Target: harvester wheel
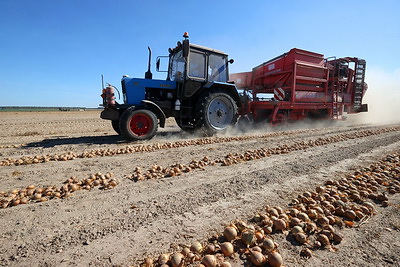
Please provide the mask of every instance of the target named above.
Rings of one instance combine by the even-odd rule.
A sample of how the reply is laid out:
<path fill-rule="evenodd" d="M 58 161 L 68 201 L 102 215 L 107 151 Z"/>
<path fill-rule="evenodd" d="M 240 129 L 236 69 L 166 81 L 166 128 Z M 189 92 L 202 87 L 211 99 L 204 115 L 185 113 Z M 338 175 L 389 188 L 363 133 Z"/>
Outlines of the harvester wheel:
<path fill-rule="evenodd" d="M 119 123 L 121 121 L 117 120 L 112 120 L 111 122 L 112 124 L 112 128 L 116 131 L 114 132 L 118 133 L 120 136 L 121 134 Z"/>
<path fill-rule="evenodd" d="M 158 120 L 156 115 L 152 111 L 145 109 L 137 109 L 137 110 L 129 108 L 124 111 L 120 119 L 119 127 L 123 136 L 128 139 L 133 141 L 140 140 L 144 140 L 151 139 L 156 133 L 158 126 Z"/>
<path fill-rule="evenodd" d="M 199 102 L 200 104 L 201 120 L 203 127 L 206 133 L 211 135 L 219 132 L 223 132 L 230 126 L 236 123 L 237 119 L 237 113 L 238 109 L 236 104 L 232 97 L 226 93 L 218 92 L 213 92 L 208 94 Z"/>

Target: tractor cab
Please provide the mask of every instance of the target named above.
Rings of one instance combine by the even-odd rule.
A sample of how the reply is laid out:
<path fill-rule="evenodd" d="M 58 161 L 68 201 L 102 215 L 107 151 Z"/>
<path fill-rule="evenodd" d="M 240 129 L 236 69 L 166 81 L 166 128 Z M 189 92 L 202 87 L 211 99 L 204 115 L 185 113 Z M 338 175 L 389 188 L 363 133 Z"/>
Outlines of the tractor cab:
<path fill-rule="evenodd" d="M 169 58 L 168 75 L 167 80 L 174 81 L 189 87 L 193 87 L 196 83 L 199 90 L 206 82 L 214 82 L 227 83 L 229 77 L 228 68 L 228 63 L 233 63 L 233 60 L 228 60 L 228 55 L 221 51 L 189 43 L 187 32 L 184 35 L 185 39 L 181 42 L 178 42 L 176 48 L 169 48 Z"/>
<path fill-rule="evenodd" d="M 189 44 L 189 54 L 185 59 L 183 48 L 177 51 L 171 50 L 168 75 L 168 79 L 173 81 L 182 82 L 189 80 L 203 82 L 213 81 L 214 82 L 222 82 L 226 83 L 228 79 L 228 71 L 227 67 L 228 61 L 228 55 L 222 52 L 205 47 L 193 44 Z"/>

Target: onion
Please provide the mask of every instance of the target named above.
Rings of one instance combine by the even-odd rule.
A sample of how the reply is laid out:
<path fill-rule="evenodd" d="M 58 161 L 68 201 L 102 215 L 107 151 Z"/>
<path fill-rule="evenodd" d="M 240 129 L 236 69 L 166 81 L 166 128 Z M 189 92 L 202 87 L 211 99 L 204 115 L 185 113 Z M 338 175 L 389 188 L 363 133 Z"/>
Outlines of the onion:
<path fill-rule="evenodd" d="M 326 188 L 323 186 L 318 186 L 317 188 L 316 186 L 316 191 L 317 193 L 321 193 L 325 192 Z"/>
<path fill-rule="evenodd" d="M 274 227 L 275 230 L 277 231 L 281 231 L 286 229 L 286 224 L 285 220 L 281 219 L 277 219 L 273 221 Z"/>
<path fill-rule="evenodd" d="M 158 259 L 158 261 L 160 265 L 165 264 L 169 261 L 170 257 L 170 255 L 168 254 L 161 254 Z"/>
<path fill-rule="evenodd" d="M 215 245 L 211 244 L 209 244 L 206 249 L 206 253 L 213 254 L 216 252 L 216 248 Z"/>
<path fill-rule="evenodd" d="M 19 205 L 21 203 L 20 199 L 15 199 L 12 201 L 12 205 L 15 206 Z"/>
<path fill-rule="evenodd" d="M 327 218 L 328 220 L 330 225 L 332 225 L 336 223 L 336 220 L 334 216 L 331 215 L 327 216 Z"/>
<path fill-rule="evenodd" d="M 297 215 L 299 212 L 299 210 L 293 208 L 289 210 L 290 215 L 293 217 L 297 216 Z"/>
<path fill-rule="evenodd" d="M 224 230 L 223 234 L 225 238 L 229 241 L 230 241 L 234 240 L 237 236 L 237 231 L 235 227 L 231 226 L 227 226 Z"/>
<path fill-rule="evenodd" d="M 317 210 L 311 209 L 310 209 L 307 214 L 310 219 L 314 219 L 317 218 L 318 214 L 316 211 Z"/>
<path fill-rule="evenodd" d="M 275 250 L 275 244 L 273 240 L 267 237 L 263 240 L 262 246 L 266 252 L 269 252 L 273 250 L 274 248 Z"/>
<path fill-rule="evenodd" d="M 298 214 L 297 217 L 301 220 L 305 222 L 309 221 L 310 220 L 307 214 L 302 212 Z"/>
<path fill-rule="evenodd" d="M 333 234 L 333 233 L 328 230 L 324 230 L 326 229 L 323 230 L 319 233 L 322 234 L 328 237 L 329 240 L 332 240 Z"/>
<path fill-rule="evenodd" d="M 253 231 L 247 230 L 242 233 L 241 239 L 244 243 L 245 245 L 249 247 L 249 246 L 253 246 L 256 241 L 255 235 Z"/>
<path fill-rule="evenodd" d="M 223 262 L 218 266 L 223 267 L 231 267 L 231 264 L 229 262 L 225 261 Z"/>
<path fill-rule="evenodd" d="M 317 237 L 317 241 L 319 241 L 322 245 L 326 247 L 326 246 L 330 245 L 329 239 L 326 235 L 322 234 L 321 234 Z"/>
<path fill-rule="evenodd" d="M 216 267 L 217 265 L 217 261 L 215 256 L 213 255 L 209 255 L 209 254 L 205 256 L 204 256 L 201 262 L 203 264 L 207 267 Z"/>
<path fill-rule="evenodd" d="M 283 214 L 284 212 L 282 208 L 277 206 L 273 208 L 275 208 L 275 209 L 278 213 L 279 214 Z"/>
<path fill-rule="evenodd" d="M 307 241 L 307 237 L 304 233 L 298 232 L 300 233 L 296 233 L 294 236 L 297 242 L 299 242 L 301 244 L 305 244 Z"/>
<path fill-rule="evenodd" d="M 222 243 L 220 247 L 221 247 L 221 250 L 224 255 L 228 257 L 232 255 L 234 252 L 234 248 L 232 244 L 233 243 L 227 242 L 223 242 L 225 243 Z"/>
<path fill-rule="evenodd" d="M 183 260 L 184 256 L 180 253 L 174 253 L 171 258 L 170 262 L 171 262 L 172 267 L 180 267 L 184 265 L 184 261 Z"/>
<path fill-rule="evenodd" d="M 307 248 L 303 248 L 300 253 L 300 256 L 307 258 L 311 258 L 312 256 L 312 252 L 311 250 Z"/>
<path fill-rule="evenodd" d="M 29 199 L 25 197 L 20 199 L 20 204 L 27 204 L 29 201 Z"/>
<path fill-rule="evenodd" d="M 278 218 L 281 219 L 286 220 L 284 221 L 289 221 L 289 216 L 287 214 L 283 213 L 279 215 Z"/>
<path fill-rule="evenodd" d="M 356 212 L 355 210 L 356 218 L 357 219 L 361 219 L 365 216 L 363 212 L 359 210 L 357 210 Z"/>
<path fill-rule="evenodd" d="M 251 251 L 255 251 L 262 252 L 262 250 L 259 246 L 255 246 L 251 248 Z"/>
<path fill-rule="evenodd" d="M 270 234 L 274 231 L 273 230 L 271 226 L 267 226 L 263 227 L 263 230 L 265 234 Z"/>
<path fill-rule="evenodd" d="M 251 251 L 250 258 L 251 262 L 256 266 L 263 266 L 267 259 L 266 258 L 261 252 L 255 251 Z"/>
<path fill-rule="evenodd" d="M 203 249 L 203 247 L 201 243 L 197 241 L 195 241 L 190 248 L 190 250 L 194 252 L 195 253 L 201 253 Z"/>
<path fill-rule="evenodd" d="M 253 221 L 257 223 L 261 221 L 262 219 L 260 214 L 257 214 L 253 217 Z"/>
<path fill-rule="evenodd" d="M 363 206 L 367 207 L 370 211 L 371 213 L 374 212 L 375 208 L 373 204 L 369 202 L 365 202 L 364 201 Z"/>
<path fill-rule="evenodd" d="M 291 230 L 291 232 L 293 235 L 299 233 L 303 233 L 303 229 L 299 226 L 294 226 Z"/>
<path fill-rule="evenodd" d="M 245 229 L 247 228 L 247 224 L 245 222 L 241 221 L 237 221 L 235 225 L 236 225 L 237 229 L 241 232 Z"/>
<path fill-rule="evenodd" d="M 321 225 L 319 226 L 329 225 L 330 222 L 328 218 L 324 216 L 321 216 L 321 217 L 317 219 L 317 224 Z"/>
<path fill-rule="evenodd" d="M 186 256 L 191 252 L 189 248 L 187 247 L 186 247 L 182 249 L 181 253 L 185 256 Z"/>
<path fill-rule="evenodd" d="M 262 229 L 260 233 L 260 231 L 257 231 L 255 234 L 256 240 L 258 243 L 262 242 L 264 238 L 263 231 Z"/>
<path fill-rule="evenodd" d="M 343 235 L 340 233 L 338 233 L 334 232 L 333 235 L 333 241 L 336 243 L 340 243 L 343 239 Z"/>
<path fill-rule="evenodd" d="M 270 208 L 268 211 L 268 214 L 269 212 L 270 216 L 274 216 L 278 217 L 279 216 L 279 212 L 274 208 Z"/>
<path fill-rule="evenodd" d="M 356 213 L 352 210 L 346 210 L 344 214 L 344 216 L 348 219 L 352 221 L 356 219 Z"/>
<path fill-rule="evenodd" d="M 302 222 L 301 221 L 300 219 L 296 217 L 293 217 L 290 219 L 289 226 L 293 227 L 298 225 Z"/>
<path fill-rule="evenodd" d="M 37 194 L 34 194 L 33 199 L 36 200 L 40 200 L 42 198 L 42 194 L 39 193 L 35 193 Z"/>
<path fill-rule="evenodd" d="M 268 263 L 273 267 L 279 267 L 283 265 L 283 260 L 281 256 L 278 252 L 274 251 L 273 251 L 268 254 Z"/>
<path fill-rule="evenodd" d="M 153 259 L 150 257 L 148 257 L 144 259 L 144 261 L 145 267 L 152 267 L 153 265 Z"/>

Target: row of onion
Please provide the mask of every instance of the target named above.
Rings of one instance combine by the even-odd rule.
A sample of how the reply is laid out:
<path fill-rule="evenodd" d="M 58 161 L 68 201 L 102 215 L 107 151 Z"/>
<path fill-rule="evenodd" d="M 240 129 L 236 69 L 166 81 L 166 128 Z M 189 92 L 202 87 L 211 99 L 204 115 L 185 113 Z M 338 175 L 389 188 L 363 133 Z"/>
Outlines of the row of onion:
<path fill-rule="evenodd" d="M 26 156 L 18 158 L 7 158 L 0 161 L 0 166 L 15 166 L 49 162 L 50 161 L 64 161 L 73 160 L 79 158 L 90 158 L 108 156 L 112 156 L 122 154 L 128 154 L 140 152 L 151 152 L 159 150 L 166 149 L 212 144 L 259 139 L 285 135 L 298 134 L 311 130 L 295 130 L 297 131 L 267 133 L 260 135 L 254 135 L 230 137 L 212 137 L 193 139 L 183 141 L 149 144 L 143 144 L 131 146 L 127 146 L 123 148 L 118 148 L 96 149 L 80 153 L 74 152 L 70 152 L 58 154 L 53 154 L 30 156 Z"/>
<path fill-rule="evenodd" d="M 4 208 L 16 206 L 24 204 L 40 202 L 45 202 L 52 199 L 69 198 L 75 191 L 84 190 L 90 190 L 96 187 L 100 189 L 111 189 L 118 185 L 119 181 L 113 177 L 113 173 L 108 173 L 104 174 L 100 173 L 92 174 L 88 177 L 82 180 L 75 177 L 71 177 L 66 180 L 63 185 L 58 187 L 54 185 L 39 187 L 41 186 L 30 185 L 25 188 L 12 190 L 9 192 L 0 192 L 0 208 Z"/>
<path fill-rule="evenodd" d="M 128 154 L 140 152 L 151 152 L 159 150 L 192 146 L 206 145 L 211 144 L 231 142 L 251 140 L 255 140 L 259 139 L 285 135 L 291 135 L 309 132 L 313 130 L 294 130 L 296 131 L 279 132 L 275 132 L 257 135 L 252 135 L 229 137 L 211 137 L 172 142 L 149 144 L 144 144 L 132 146 L 127 146 L 123 148 L 112 148 L 97 149 L 86 151 L 80 153 L 71 151 L 66 153 L 29 156 L 25 156 L 18 158 L 6 158 L 0 161 L 0 166 L 13 166 L 43 163 L 51 161 L 67 161 L 82 158 L 89 158 L 111 156 L 122 154 Z M 366 130 L 361 132 L 370 132 L 370 134 L 378 134 L 386 132 L 400 130 L 400 127 L 388 127 L 388 128 L 377 130 Z"/>
<path fill-rule="evenodd" d="M 167 177 L 178 176 L 196 169 L 203 169 L 207 166 L 213 166 L 220 163 L 223 166 L 227 166 L 253 160 L 259 159 L 273 155 L 286 154 L 294 151 L 305 150 L 312 147 L 321 146 L 343 141 L 361 138 L 393 131 L 400 130 L 400 128 L 392 127 L 388 127 L 388 128 L 355 132 L 330 136 L 313 140 L 295 142 L 292 144 L 285 144 L 272 148 L 262 148 L 245 152 L 246 153 L 230 153 L 223 158 L 219 159 L 213 160 L 206 156 L 200 161 L 193 160 L 188 164 L 174 164 L 167 167 L 163 167 L 159 165 L 153 165 L 149 170 L 144 170 L 139 167 L 135 168 L 132 175 L 128 176 L 129 179 L 136 181 L 151 179 L 159 179 Z"/>

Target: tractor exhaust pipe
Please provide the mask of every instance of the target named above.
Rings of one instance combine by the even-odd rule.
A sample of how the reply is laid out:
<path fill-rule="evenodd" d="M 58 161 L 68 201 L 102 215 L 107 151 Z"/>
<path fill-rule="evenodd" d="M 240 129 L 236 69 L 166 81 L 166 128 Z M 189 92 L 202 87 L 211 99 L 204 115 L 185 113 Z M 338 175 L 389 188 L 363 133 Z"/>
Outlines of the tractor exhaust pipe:
<path fill-rule="evenodd" d="M 152 74 L 150 69 L 151 65 L 151 61 L 152 51 L 150 47 L 148 47 L 149 53 L 148 66 L 148 70 L 149 71 L 145 72 L 145 79 L 152 79 Z"/>

